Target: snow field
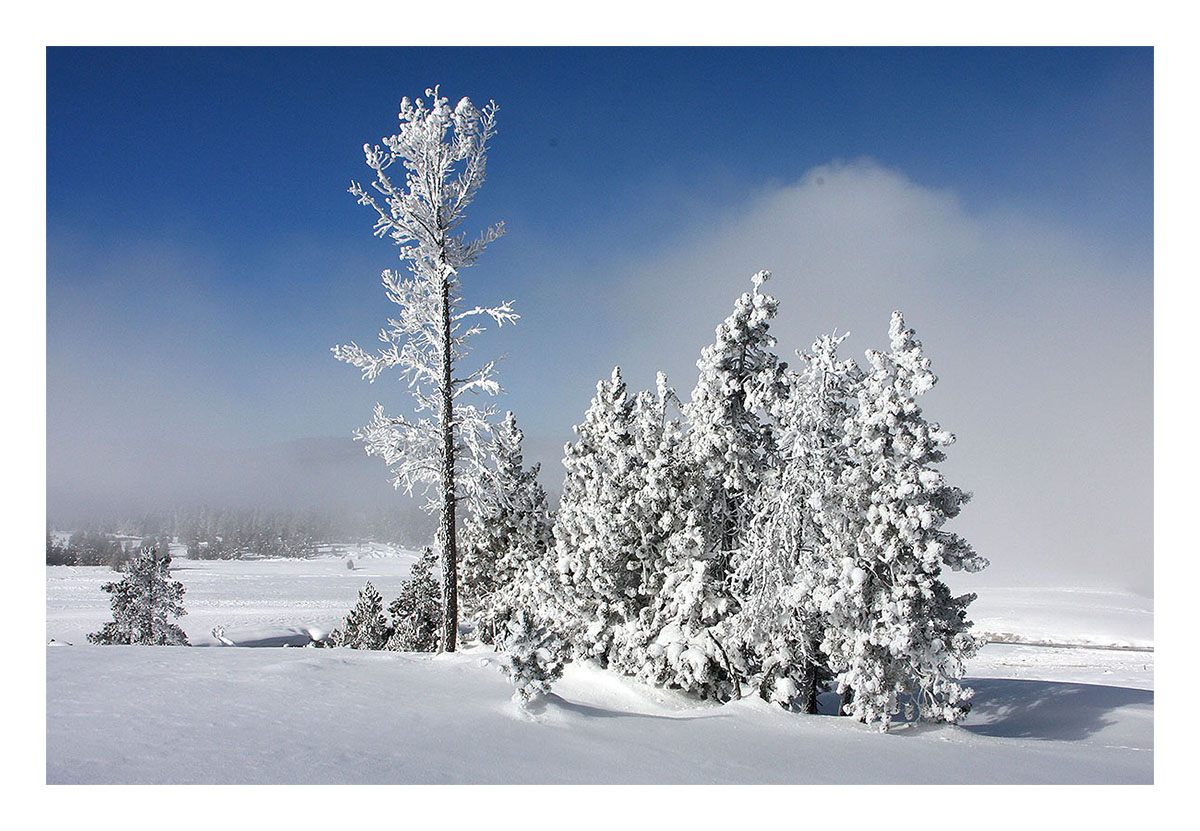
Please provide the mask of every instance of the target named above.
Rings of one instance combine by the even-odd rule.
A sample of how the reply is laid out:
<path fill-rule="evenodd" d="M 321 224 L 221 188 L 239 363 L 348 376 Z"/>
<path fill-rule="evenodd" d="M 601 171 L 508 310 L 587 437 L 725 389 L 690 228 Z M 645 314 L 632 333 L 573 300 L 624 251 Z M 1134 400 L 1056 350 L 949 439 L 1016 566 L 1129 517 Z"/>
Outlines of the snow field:
<path fill-rule="evenodd" d="M 115 574 L 104 568 L 51 567 L 47 569 L 47 637 L 76 646 L 47 649 L 47 783 L 338 783 L 612 784 L 1143 783 L 1153 782 L 1153 653 L 990 644 L 971 662 L 966 682 L 976 689 L 974 709 L 962 726 L 896 724 L 888 735 L 848 719 L 790 714 L 755 697 L 717 707 L 584 665 L 571 665 L 550 698 L 526 712 L 517 707 L 495 653 L 486 647 L 446 656 L 344 650 L 90 646 L 83 637 L 108 618 L 107 597 L 98 588 Z M 245 640 L 261 641 L 307 628 L 337 625 L 368 578 L 390 599 L 407 573 L 411 557 L 376 560 L 353 572 L 341 560 L 177 562 L 174 576 L 186 585 L 184 628 L 195 643 L 214 643 L 208 632 L 218 624 Z M 1103 595 L 1045 591 L 1035 626 L 1041 628 L 1066 597 L 1091 598 L 1093 619 L 1106 619 Z M 995 607 L 997 618 L 1022 635 L 1021 606 L 1005 612 Z M 1048 630 L 1053 636 L 1078 635 L 1083 612 L 1072 612 L 1062 630 Z M 1114 608 L 1137 606 L 1136 597 L 1107 597 Z M 836 701 L 825 695 L 821 710 L 831 713 Z"/>
<path fill-rule="evenodd" d="M 976 589 L 979 598 L 969 607 L 969 615 L 975 623 L 974 631 L 985 634 L 992 640 L 1012 640 L 1025 643 L 1075 644 L 1142 648 L 1153 647 L 1154 608 L 1151 599 L 1128 593 L 1090 589 L 984 587 Z M 952 585 L 966 581 L 955 575 L 951 577 Z"/>
<path fill-rule="evenodd" d="M 177 621 L 195 647 L 218 644 L 211 634 L 213 627 L 224 626 L 226 635 L 238 644 L 274 637 L 302 634 L 308 630 L 325 633 L 341 623 L 365 583 L 370 580 L 390 602 L 420 553 L 392 548 L 392 556 L 352 556 L 356 569 L 347 569 L 345 558 L 337 557 L 302 560 L 172 560 L 172 577 L 185 585 L 184 605 L 188 613 Z M 107 567 L 69 566 L 47 566 L 47 638 L 78 644 L 110 618 L 109 597 L 99 587 L 121 576 Z"/>
<path fill-rule="evenodd" d="M 80 647 L 48 651 L 47 780 L 51 783 L 199 783 L 608 784 L 1150 783 L 1152 775 L 1153 692 L 1080 683 L 973 678 L 978 704 L 964 726 L 899 725 L 886 735 L 846 718 L 796 716 L 753 697 L 724 706 L 696 706 L 593 667 L 573 665 L 550 698 L 527 714 L 510 701 L 512 690 L 491 653 L 475 649 L 452 657 L 342 650 Z"/>

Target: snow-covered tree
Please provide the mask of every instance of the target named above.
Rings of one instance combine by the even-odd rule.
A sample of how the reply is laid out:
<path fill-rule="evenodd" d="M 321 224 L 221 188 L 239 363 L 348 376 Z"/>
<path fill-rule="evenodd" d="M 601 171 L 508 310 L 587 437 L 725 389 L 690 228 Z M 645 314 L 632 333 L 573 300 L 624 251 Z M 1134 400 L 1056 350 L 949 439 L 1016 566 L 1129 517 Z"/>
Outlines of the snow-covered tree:
<path fill-rule="evenodd" d="M 579 440 L 565 447 L 563 463 L 566 471 L 561 501 L 554 525 L 555 549 L 563 586 L 563 619 L 557 622 L 561 628 L 575 630 L 570 638 L 580 657 L 590 657 L 606 665 L 616 627 L 629 620 L 638 592 L 637 532 L 626 520 L 637 487 L 636 470 L 641 463 L 634 455 L 634 406 L 618 368 L 614 368 L 611 379 L 598 382 L 596 393 L 582 423 L 574 428 Z"/>
<path fill-rule="evenodd" d="M 485 179 L 488 143 L 495 130 L 496 103 L 478 109 L 465 97 L 452 108 L 436 87 L 425 92 L 429 100 L 401 100 L 398 133 L 383 140 L 385 147 L 364 145 L 366 163 L 375 173 L 374 194 L 355 181 L 348 190 L 376 212 L 375 235 L 392 238 L 409 275 L 388 269 L 381 276 L 387 296 L 399 309 L 378 336 L 384 346 L 371 354 L 356 343 L 333 347 L 334 356 L 360 369 L 369 382 L 392 370 L 407 383 L 416 400 L 416 419 L 389 415 L 377 404 L 372 422 L 357 433 L 369 454 L 378 455 L 391 467 L 394 485 L 410 492 L 420 484 L 429 496 L 428 508 L 440 512 L 439 546 L 441 550 L 443 634 L 440 643 L 443 651 L 455 651 L 458 625 L 456 506 L 463 495 L 479 485 L 472 462 L 480 457 L 492 410 L 459 400 L 467 393 L 498 393 L 494 360 L 464 374 L 460 369 L 470 337 L 481 330 L 480 318 L 491 317 L 499 326 L 518 318 L 508 301 L 488 308 L 462 306 L 460 271 L 474 264 L 486 245 L 502 235 L 502 225 L 493 226 L 472 240 L 458 230 L 467 208 Z M 398 160 L 403 168 L 403 181 L 394 180 L 391 169 Z"/>
<path fill-rule="evenodd" d="M 515 688 L 514 698 L 523 705 L 549 693 L 552 685 L 561 676 L 566 664 L 570 659 L 571 649 L 564 636 L 553 627 L 549 620 L 537 611 L 517 609 L 499 623 L 501 628 L 496 632 L 496 641 L 505 651 L 505 668 Z"/>
<path fill-rule="evenodd" d="M 891 351 L 867 353 L 871 368 L 862 384 L 857 411 L 846 423 L 848 464 L 839 485 L 845 510 L 847 544 L 841 557 L 829 562 L 823 607 L 827 621 L 822 647 L 838 677 L 839 692 L 851 693 L 845 709 L 863 721 L 879 723 L 884 730 L 903 706 L 922 718 L 955 722 L 969 709 L 970 690 L 959 685 L 967 660 L 981 645 L 970 633 L 965 609 L 975 595 L 953 596 L 940 577 L 943 567 L 977 572 L 988 564 L 959 535 L 941 530 L 945 522 L 956 516 L 970 495 L 948 484 L 936 467 L 955 436 L 924 418 L 916 397 L 932 389 L 937 380 L 914 332 L 906 328 L 901 313 L 893 313 L 890 328 Z"/>
<path fill-rule="evenodd" d="M 576 427 L 578 441 L 566 447 L 564 462 L 567 473 L 555 527 L 556 552 L 563 580 L 569 620 L 585 628 L 573 639 L 581 656 L 586 656 L 624 672 L 635 673 L 642 662 L 639 656 L 653 612 L 650 607 L 661 590 L 668 543 L 694 506 L 694 493 L 685 493 L 682 484 L 692 466 L 681 449 L 679 423 L 665 419 L 665 412 L 674 395 L 660 374 L 658 394 L 643 392 L 630 397 L 617 367 L 608 381 L 601 381 L 583 423 Z"/>
<path fill-rule="evenodd" d="M 610 658 L 612 668 L 667 686 L 678 687 L 703 697 L 728 698 L 734 680 L 712 626 L 727 608 L 726 598 L 712 568 L 712 555 L 705 547 L 700 506 L 704 492 L 699 467 L 690 454 L 680 418 L 669 417 L 668 411 L 681 405 L 663 373 L 657 374 L 656 392 L 642 391 L 633 400 L 629 477 L 621 512 L 632 554 L 623 567 L 638 581 L 625 621 L 616 628 Z"/>
<path fill-rule="evenodd" d="M 725 701 L 741 695 L 741 677 L 746 673 L 738 652 L 728 649 L 719 624 L 724 620 L 730 602 L 722 584 L 714 575 L 712 554 L 704 549 L 700 523 L 693 510 L 668 541 L 664 556 L 665 567 L 659 593 L 643 612 L 642 639 L 636 642 L 636 675 L 661 686 L 677 688 L 701 697 Z"/>
<path fill-rule="evenodd" d="M 128 561 L 124 568 L 124 576 L 120 581 L 107 583 L 100 588 L 111 595 L 113 620 L 105 624 L 99 632 L 88 634 L 89 642 L 99 644 L 189 645 L 186 636 L 181 628 L 169 619 L 187 614 L 181 601 L 185 590 L 181 582 L 170 580 L 170 554 L 159 555 L 156 547 L 144 547 Z"/>
<path fill-rule="evenodd" d="M 516 689 L 514 698 L 523 705 L 547 693 L 573 654 L 567 634 L 575 631 L 575 622 L 564 606 L 563 587 L 553 547 L 552 521 L 545 493 L 537 481 L 538 466 L 525 469 L 522 451 L 523 436 L 511 412 L 494 432 L 491 451 L 490 486 L 480 494 L 479 502 L 465 530 L 463 567 L 460 573 L 466 607 L 477 623 L 482 639 L 504 652 L 505 668 Z"/>
<path fill-rule="evenodd" d="M 433 573 L 437 563 L 433 550 L 427 547 L 420 558 L 414 563 L 410 576 L 402 584 L 398 596 L 388 607 L 392 619 L 391 636 L 385 645 L 389 650 L 431 652 L 438 648 L 439 638 L 444 633 L 442 610 L 437 582 Z"/>
<path fill-rule="evenodd" d="M 688 457 L 681 420 L 667 417 L 669 408 L 681 406 L 675 391 L 668 385 L 666 375 L 660 371 L 656 378 L 656 392 L 642 391 L 634 398 L 632 440 L 629 473 L 629 500 L 625 510 L 627 525 L 636 534 L 634 552 L 638 579 L 637 606 L 639 613 L 652 604 L 661 594 L 665 574 L 675 554 L 684 548 L 675 544 L 677 536 L 696 530 L 689 522 L 696 519 L 695 509 L 699 493 L 695 466 Z"/>
<path fill-rule="evenodd" d="M 392 631 L 384 612 L 383 598 L 369 580 L 360 591 L 358 600 L 345 619 L 341 628 L 329 638 L 330 644 L 354 649 L 373 650 L 383 649 L 391 636 Z"/>
<path fill-rule="evenodd" d="M 824 336 L 813 344 L 812 354 L 800 354 L 806 365 L 801 374 L 785 373 L 785 394 L 769 394 L 762 404 L 773 419 L 778 462 L 751 496 L 751 517 L 732 582 L 739 609 L 726 626 L 758 678 L 761 697 L 815 714 L 819 687 L 830 678 L 826 659 L 819 649 L 824 633 L 824 617 L 820 607 L 821 589 L 827 567 L 842 543 L 843 517 L 838 486 L 848 461 L 842 439 L 861 373 L 853 361 L 838 361 L 836 351 L 843 337 Z"/>
<path fill-rule="evenodd" d="M 654 392 L 644 391 L 630 397 L 618 367 L 608 381 L 601 381 L 583 422 L 576 429 L 579 440 L 565 449 L 566 482 L 554 528 L 563 593 L 562 603 L 552 604 L 561 617 L 558 633 L 568 632 L 577 656 L 591 658 L 614 670 L 710 697 L 726 697 L 733 678 L 709 627 L 726 610 L 704 541 L 700 508 L 703 490 L 698 467 L 686 443 L 680 418 L 668 416 L 680 403 L 661 372 Z"/>
<path fill-rule="evenodd" d="M 733 312 L 717 327 L 715 341 L 704 348 L 698 361 L 699 378 L 685 411 L 689 423 L 688 438 L 707 488 L 704 507 L 706 543 L 714 553 L 714 573 L 723 580 L 732 568 L 731 555 L 742 545 L 742 536 L 750 521 L 748 502 L 768 465 L 773 446 L 770 426 L 761 413 L 762 402 L 780 383 L 781 365 L 772 350 L 776 342 L 768 328 L 777 311 L 777 301 L 760 289 L 771 274 L 766 270 L 752 276 L 752 290 L 738 298 Z"/>
<path fill-rule="evenodd" d="M 482 642 L 493 643 L 496 632 L 522 603 L 528 589 L 522 583 L 532 578 L 531 561 L 547 559 L 552 541 L 551 519 L 545 492 L 537 480 L 540 465 L 525 469 L 522 451 L 523 434 L 517 426 L 514 415 L 509 411 L 503 423 L 493 430 L 493 438 L 488 448 L 492 463 L 487 469 L 486 487 L 478 493 L 473 511 L 464 528 L 461 562 L 459 572 L 460 594 L 465 616 L 474 620 Z"/>

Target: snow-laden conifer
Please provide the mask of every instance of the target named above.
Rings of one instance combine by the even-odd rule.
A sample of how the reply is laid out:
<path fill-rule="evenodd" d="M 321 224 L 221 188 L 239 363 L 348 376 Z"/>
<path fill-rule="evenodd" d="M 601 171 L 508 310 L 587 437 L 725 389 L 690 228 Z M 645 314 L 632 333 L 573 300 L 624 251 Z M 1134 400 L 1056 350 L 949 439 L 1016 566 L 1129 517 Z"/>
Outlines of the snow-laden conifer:
<path fill-rule="evenodd" d="M 579 440 L 566 448 L 567 476 L 555 526 L 556 551 L 564 585 L 565 609 L 579 631 L 573 637 L 578 653 L 625 673 L 637 675 L 649 672 L 647 648 L 668 621 L 660 615 L 664 582 L 675 559 L 692 555 L 680 535 L 698 536 L 696 466 L 687 453 L 678 419 L 667 418 L 667 409 L 679 403 L 660 372 L 656 392 L 644 391 L 630 397 L 617 368 L 610 380 L 601 382 L 583 423 L 576 428 Z"/>
<path fill-rule="evenodd" d="M 357 433 L 369 454 L 381 456 L 392 469 L 394 485 L 410 492 L 420 484 L 429 495 L 428 509 L 440 511 L 443 624 L 441 649 L 454 651 L 458 632 L 456 507 L 461 496 L 479 485 L 471 462 L 479 457 L 493 410 L 459 400 L 465 393 L 498 393 L 494 360 L 464 374 L 461 369 L 470 337 L 481 330 L 480 318 L 491 317 L 499 326 L 518 318 L 508 301 L 488 308 L 462 306 L 460 272 L 474 263 L 487 244 L 502 235 L 502 224 L 491 227 L 473 241 L 457 230 L 470 203 L 485 179 L 488 143 L 495 130 L 496 103 L 478 109 L 465 97 L 452 107 L 436 88 L 426 91 L 429 100 L 404 98 L 400 105 L 398 133 L 383 140 L 385 146 L 364 145 L 366 163 L 375 173 L 374 194 L 355 181 L 348 190 L 376 212 L 375 235 L 392 238 L 409 275 L 388 269 L 381 277 L 387 296 L 399 309 L 378 336 L 383 346 L 372 354 L 355 343 L 333 347 L 334 356 L 360 369 L 368 382 L 392 370 L 409 386 L 416 400 L 416 418 L 386 415 L 377 404 L 373 421 Z"/>
<path fill-rule="evenodd" d="M 779 385 L 780 363 L 772 350 L 776 341 L 769 331 L 770 322 L 777 313 L 777 300 L 762 291 L 762 284 L 771 277 L 768 271 L 759 272 L 752 277 L 752 289 L 737 300 L 733 312 L 717 327 L 714 342 L 704 348 L 697 363 L 699 378 L 686 409 L 689 442 L 706 486 L 703 511 L 706 539 L 715 556 L 713 570 L 723 580 L 731 568 L 730 556 L 742 545 L 742 537 L 750 519 L 748 501 L 762 477 L 774 445 L 769 424 L 752 401 L 761 401 Z"/>
<path fill-rule="evenodd" d="M 89 641 L 98 644 L 188 645 L 187 637 L 181 628 L 169 619 L 187 614 L 181 601 L 185 590 L 181 582 L 171 580 L 169 552 L 159 555 L 157 547 L 144 547 L 123 566 L 124 575 L 121 580 L 104 584 L 102 590 L 112 595 L 111 602 L 113 620 L 105 624 L 99 632 L 88 634 Z"/>
<path fill-rule="evenodd" d="M 845 525 L 838 485 L 848 462 L 843 442 L 845 421 L 853 411 L 853 402 L 861 373 L 853 361 L 839 361 L 835 352 L 843 337 L 824 336 L 813 345 L 811 354 L 800 353 L 805 365 L 801 374 L 786 373 L 785 394 L 770 392 L 760 404 L 769 412 L 775 430 L 776 464 L 750 498 L 751 517 L 732 582 L 739 609 L 726 628 L 757 677 L 761 697 L 814 714 L 818 690 L 830 678 L 826 659 L 819 647 L 824 635 L 824 617 L 820 606 L 821 586 L 828 564 L 841 549 Z"/>
<path fill-rule="evenodd" d="M 726 637 L 719 627 L 730 603 L 723 586 L 714 576 L 712 554 L 704 549 L 700 524 L 692 515 L 681 530 L 669 539 L 665 556 L 666 566 L 659 594 L 647 608 L 646 622 L 640 627 L 646 638 L 640 645 L 638 676 L 658 685 L 680 689 L 703 698 L 725 701 L 741 695 L 741 678 L 746 674 L 740 654 L 724 645 Z"/>
<path fill-rule="evenodd" d="M 669 542 L 685 522 L 695 499 L 691 469 L 683 447 L 680 421 L 668 417 L 668 409 L 679 404 L 675 391 L 668 386 L 665 374 L 659 372 L 656 379 L 656 392 L 641 391 L 633 397 L 629 441 L 617 467 L 623 474 L 619 513 L 630 557 L 623 566 L 630 579 L 623 637 L 636 637 L 636 630 L 647 622 L 646 610 L 660 595 L 667 564 Z"/>
<path fill-rule="evenodd" d="M 391 635 L 386 644 L 387 650 L 431 652 L 438 648 L 440 638 L 444 630 L 438 584 L 434 574 L 438 558 L 428 546 L 413 566 L 410 576 L 402 583 L 398 597 L 387 607 L 391 617 Z"/>
<path fill-rule="evenodd" d="M 393 632 L 384 613 L 383 597 L 369 580 L 360 591 L 357 602 L 347 615 L 332 644 L 354 649 L 373 650 L 382 650 Z"/>
<path fill-rule="evenodd" d="M 857 411 L 847 423 L 848 464 L 840 485 L 851 544 L 827 569 L 827 588 L 823 603 L 828 625 L 822 646 L 838 676 L 839 692 L 853 692 L 847 710 L 865 722 L 878 722 L 884 729 L 904 705 L 925 719 L 956 721 L 968 710 L 971 691 L 957 683 L 980 644 L 970 633 L 965 609 L 975 595 L 953 596 L 940 578 L 942 567 L 977 571 L 988 565 L 961 536 L 941 530 L 946 521 L 956 516 L 970 495 L 948 484 L 936 467 L 955 436 L 924 418 L 916 397 L 932 389 L 937 380 L 914 332 L 906 328 L 901 313 L 893 313 L 890 328 L 890 352 L 868 351 L 870 370 L 862 384 Z"/>
<path fill-rule="evenodd" d="M 533 610 L 516 609 L 498 624 L 501 628 L 496 631 L 496 641 L 504 650 L 506 671 L 515 688 L 514 699 L 523 705 L 551 692 L 551 685 L 560 678 L 571 653 L 570 646 L 549 620 Z"/>
<path fill-rule="evenodd" d="M 712 552 L 706 549 L 700 505 L 705 491 L 696 461 L 691 457 L 680 418 L 668 415 L 681 404 L 661 371 L 656 378 L 656 392 L 643 391 L 634 398 L 630 471 L 621 515 L 631 542 L 632 557 L 624 567 L 637 577 L 637 589 L 624 622 L 616 628 L 610 664 L 616 670 L 709 698 L 729 698 L 735 682 L 722 648 L 711 628 L 727 608 L 723 588 L 714 571 Z"/>
<path fill-rule="evenodd" d="M 579 628 L 563 591 L 562 579 L 553 550 L 546 539 L 541 548 L 523 551 L 512 559 L 512 580 L 498 590 L 495 605 L 498 611 L 494 633 L 496 648 L 505 652 L 505 667 L 516 689 L 515 698 L 524 704 L 548 692 L 576 652 L 569 637 L 578 636 Z"/>
<path fill-rule="evenodd" d="M 503 423 L 495 428 L 488 450 L 492 462 L 487 468 L 486 486 L 478 491 L 471 517 L 465 522 L 459 577 L 464 616 L 473 620 L 482 642 L 493 643 L 496 632 L 522 603 L 527 587 L 519 584 L 533 578 L 532 560 L 545 560 L 549 555 L 552 538 L 550 515 L 545 492 L 537 480 L 540 464 L 525 469 L 522 450 L 523 434 L 517 426 L 514 415 L 509 411 Z"/>
<path fill-rule="evenodd" d="M 637 602 L 639 584 L 638 531 L 626 521 L 639 486 L 641 462 L 634 453 L 634 404 L 617 367 L 609 380 L 600 382 L 583 422 L 574 428 L 579 439 L 565 447 L 563 463 L 566 471 L 561 501 L 554 525 L 555 549 L 563 589 L 561 631 L 568 632 L 579 657 L 591 657 L 606 666 L 617 626 L 629 620 Z"/>

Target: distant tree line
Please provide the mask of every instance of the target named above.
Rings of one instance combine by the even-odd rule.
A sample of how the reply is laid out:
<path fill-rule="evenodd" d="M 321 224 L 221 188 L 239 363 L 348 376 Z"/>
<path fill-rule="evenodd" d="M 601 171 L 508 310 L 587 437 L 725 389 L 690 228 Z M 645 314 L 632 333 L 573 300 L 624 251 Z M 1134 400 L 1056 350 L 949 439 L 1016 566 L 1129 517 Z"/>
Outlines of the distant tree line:
<path fill-rule="evenodd" d="M 301 511 L 202 507 L 161 512 L 149 512 L 137 518 L 94 522 L 67 535 L 47 530 L 46 565 L 79 565 L 120 567 L 144 544 L 155 544 L 165 553 L 173 543 L 177 555 L 193 559 L 237 559 L 251 557 L 307 558 L 316 555 L 321 544 L 372 541 L 417 548 L 430 540 L 430 519 L 419 511 L 375 510 L 344 516 L 316 510 Z"/>
<path fill-rule="evenodd" d="M 329 517 L 316 512 L 297 513 L 268 511 L 260 509 L 215 511 L 204 509 L 185 516 L 175 525 L 174 534 L 178 541 L 186 546 L 188 559 L 237 559 L 249 557 L 277 557 L 308 558 L 315 554 L 319 543 L 331 540 L 334 527 Z"/>
<path fill-rule="evenodd" d="M 47 548 L 46 561 L 47 565 L 76 565 L 120 567 L 127 562 L 134 552 L 130 550 L 126 540 L 116 534 L 95 529 L 86 529 L 71 533 L 64 543 L 58 535 L 47 533 Z"/>

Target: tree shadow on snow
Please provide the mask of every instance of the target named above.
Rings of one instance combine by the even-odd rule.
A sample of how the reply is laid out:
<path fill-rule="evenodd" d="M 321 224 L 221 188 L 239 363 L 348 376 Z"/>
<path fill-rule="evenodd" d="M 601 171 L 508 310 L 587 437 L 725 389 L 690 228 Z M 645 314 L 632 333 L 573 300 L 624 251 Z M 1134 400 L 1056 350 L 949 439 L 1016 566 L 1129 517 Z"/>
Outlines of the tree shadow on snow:
<path fill-rule="evenodd" d="M 625 718 L 663 720 L 685 720 L 702 717 L 711 717 L 718 714 L 688 712 L 677 715 L 671 714 L 660 714 L 614 709 L 571 701 L 551 692 L 539 701 L 527 707 L 525 711 L 539 715 L 544 712 L 548 706 L 589 718 Z"/>
<path fill-rule="evenodd" d="M 258 631 L 242 634 L 235 632 L 226 632 L 222 630 L 221 634 L 213 633 L 222 640 L 215 642 L 199 642 L 192 645 L 199 647 L 275 648 L 284 647 L 304 647 L 314 642 L 312 635 L 306 631 L 293 631 L 277 633 L 265 633 Z"/>
<path fill-rule="evenodd" d="M 1113 710 L 1133 705 L 1153 706 L 1154 691 L 1089 684 L 1008 679 L 971 679 L 968 684 L 975 689 L 972 710 L 961 727 L 976 734 L 996 737 L 1069 741 L 1081 740 L 1114 723 Z"/>
<path fill-rule="evenodd" d="M 294 647 L 303 647 L 313 642 L 311 636 L 306 633 L 294 633 L 285 635 L 271 636 L 237 641 L 235 645 L 239 647 L 259 648 Z"/>

